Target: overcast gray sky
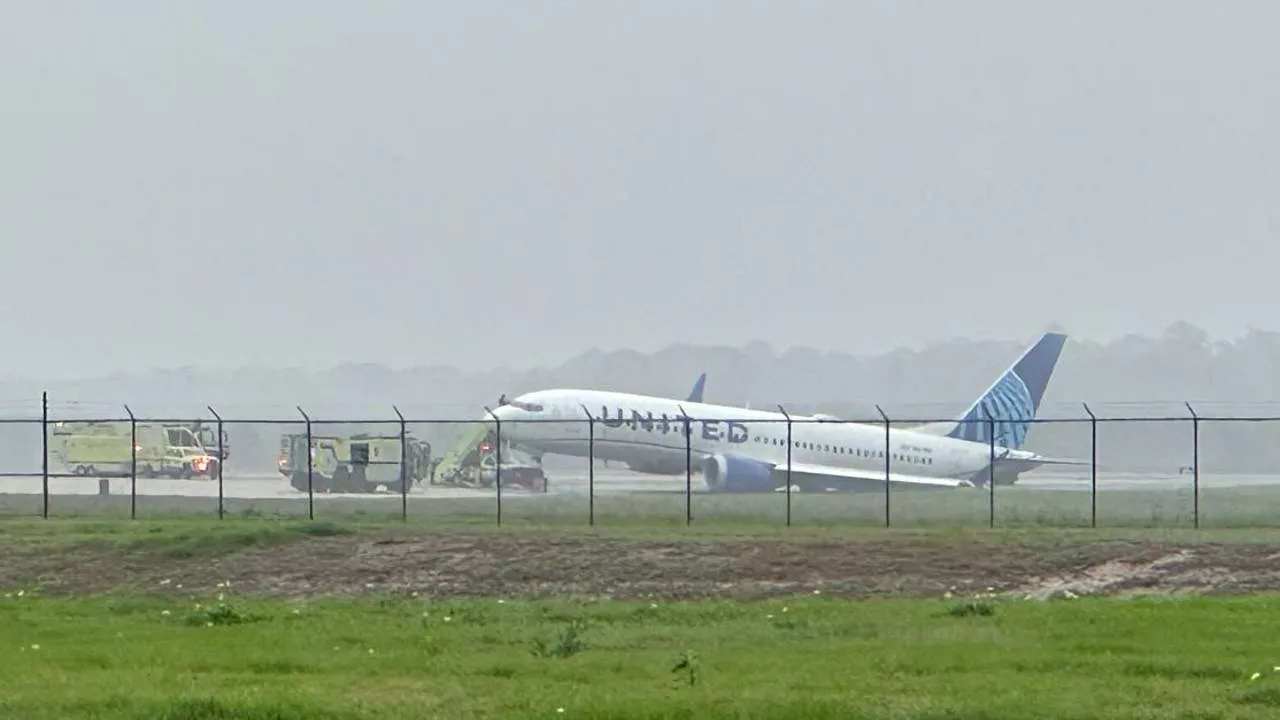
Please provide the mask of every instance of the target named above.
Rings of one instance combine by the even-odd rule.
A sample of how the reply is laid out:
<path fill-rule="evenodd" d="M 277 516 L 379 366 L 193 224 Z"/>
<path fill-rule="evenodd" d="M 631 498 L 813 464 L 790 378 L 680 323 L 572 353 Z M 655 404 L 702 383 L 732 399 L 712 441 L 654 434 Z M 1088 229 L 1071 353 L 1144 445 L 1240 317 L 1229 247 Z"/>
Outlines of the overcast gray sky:
<path fill-rule="evenodd" d="M 1052 321 L 1083 337 L 1104 339 L 1188 320 L 1223 338 L 1251 326 L 1279 328 L 1280 2 L 888 2 L 817 1 L 340 2 L 9 2 L 0 8 L 0 225 L 6 374 L 76 375 L 174 365 L 326 365 L 349 361 L 520 367 L 559 361 L 591 347 L 655 349 L 672 342 L 805 344 L 829 350 L 877 351 L 961 335 L 1029 340 Z"/>

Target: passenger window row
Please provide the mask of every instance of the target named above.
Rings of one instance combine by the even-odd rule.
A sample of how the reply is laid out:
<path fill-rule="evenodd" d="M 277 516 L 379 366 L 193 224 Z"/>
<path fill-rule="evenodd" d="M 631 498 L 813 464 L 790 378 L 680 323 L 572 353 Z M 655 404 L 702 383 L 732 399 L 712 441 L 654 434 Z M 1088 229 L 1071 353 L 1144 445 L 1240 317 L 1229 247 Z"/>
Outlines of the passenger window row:
<path fill-rule="evenodd" d="M 792 441 L 796 448 L 831 454 L 845 454 L 868 458 L 885 458 L 883 449 L 876 450 L 838 446 L 797 441 Z M 933 457 L 920 456 L 893 453 L 891 458 L 895 461 L 924 465 L 933 465 Z M 757 443 L 786 446 L 786 439 L 765 437 L 757 435 L 754 439 Z"/>

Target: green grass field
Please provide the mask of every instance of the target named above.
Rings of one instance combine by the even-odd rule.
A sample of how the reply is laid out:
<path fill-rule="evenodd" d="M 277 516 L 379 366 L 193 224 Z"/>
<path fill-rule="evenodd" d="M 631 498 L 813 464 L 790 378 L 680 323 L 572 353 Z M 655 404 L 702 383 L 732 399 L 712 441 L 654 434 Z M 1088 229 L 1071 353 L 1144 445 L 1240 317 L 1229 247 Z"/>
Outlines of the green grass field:
<path fill-rule="evenodd" d="M 978 527 L 995 526 L 1089 527 L 1094 518 L 1089 493 L 1006 486 L 995 489 L 994 498 L 984 490 L 931 492 L 897 490 L 890 495 L 889 519 L 894 526 L 961 526 Z M 593 516 L 597 525 L 642 520 L 665 526 L 684 523 L 687 513 L 684 493 L 658 494 L 600 493 L 591 504 L 585 495 L 535 495 L 517 490 L 504 493 L 502 516 L 504 523 L 586 525 Z M 1197 524 L 1197 504 L 1189 484 L 1177 490 L 1112 490 L 1097 493 L 1096 522 L 1099 527 L 1188 528 Z M 1203 489 L 1199 496 L 1198 519 L 1201 527 L 1280 527 L 1280 486 Z M 790 500 L 791 525 L 831 524 L 874 527 L 885 524 L 885 500 L 883 494 L 794 494 Z M 785 527 L 788 515 L 785 493 L 754 495 L 692 495 L 691 508 L 694 521 L 747 517 Z M 408 497 L 407 514 L 420 519 L 454 518 L 497 524 L 496 497 L 452 498 L 429 492 Z M 315 497 L 314 511 L 316 518 L 399 517 L 403 509 L 400 495 Z M 52 495 L 48 512 L 59 517 L 128 517 L 132 509 L 128 494 L 103 497 L 88 495 Z M 141 495 L 136 500 L 137 517 L 184 515 L 217 516 L 217 498 Z M 305 495 L 295 498 L 223 501 L 225 513 L 308 517 L 308 502 Z M 0 495 L 0 517 L 40 516 L 43 499 L 37 495 Z"/>
<path fill-rule="evenodd" d="M 609 717 L 614 718 L 999 718 L 1037 720 L 1100 718 L 1273 718 L 1280 714 L 1280 655 L 1273 629 L 1280 602 L 1271 598 L 1168 600 L 1077 599 L 1042 603 L 990 600 L 840 602 L 816 596 L 760 603 L 534 603 L 497 599 L 436 603 L 411 598 L 280 602 L 240 601 L 231 587 L 225 597 L 182 601 L 133 597 L 51 600 L 7 589 L 0 601 L 0 643 L 7 659 L 0 667 L 0 714 L 14 718 L 182 719 L 499 718 Z"/>
<path fill-rule="evenodd" d="M 869 549 L 868 539 L 914 547 L 913 563 L 963 547 L 971 553 L 1045 557 L 1113 538 L 1248 544 L 1261 568 L 1280 546 L 1271 531 L 884 529 L 819 525 L 788 530 L 742 518 L 676 531 L 640 521 L 613 529 L 539 530 L 494 527 L 462 519 L 422 524 L 371 518 L 316 523 L 263 519 L 176 519 L 139 521 L 7 519 L 0 522 L 0 612 L 0 718 L 79 718 L 143 720 L 426 718 L 880 718 L 901 720 L 1147 718 L 1280 718 L 1280 645 L 1272 628 L 1280 606 L 1278 596 L 1155 596 L 1025 600 L 1018 593 L 914 599 L 846 600 L 811 591 L 751 602 L 582 599 L 535 601 L 511 596 L 432 600 L 429 580 L 416 595 L 362 589 L 381 571 L 366 562 L 345 567 L 364 594 L 342 598 L 325 591 L 273 600 L 212 571 L 277 552 L 343 547 L 335 562 L 372 543 L 433 537 L 458 543 L 463 533 L 494 539 L 568 537 L 614 539 L 758 537 L 777 543 L 813 542 Z M 120 586 L 90 596 L 43 595 L 42 587 L 56 572 L 82 575 L 114 568 Z M 183 590 L 163 572 L 186 573 L 190 589 L 194 567 L 205 590 Z M 565 557 L 562 568 L 571 575 L 578 558 Z"/>

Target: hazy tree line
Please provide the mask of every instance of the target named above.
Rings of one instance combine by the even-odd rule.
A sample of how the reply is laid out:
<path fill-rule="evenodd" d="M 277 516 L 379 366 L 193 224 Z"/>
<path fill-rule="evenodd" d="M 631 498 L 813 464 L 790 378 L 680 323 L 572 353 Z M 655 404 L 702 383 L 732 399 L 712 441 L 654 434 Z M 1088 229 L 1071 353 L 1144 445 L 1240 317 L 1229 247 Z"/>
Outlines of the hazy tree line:
<path fill-rule="evenodd" d="M 204 406 L 211 405 L 227 418 L 299 419 L 294 425 L 229 425 L 234 457 L 229 465 L 259 471 L 273 468 L 281 433 L 302 430 L 295 404 L 320 419 L 385 418 L 388 423 L 367 429 L 379 433 L 394 432 L 392 404 L 413 419 L 482 420 L 482 405 L 495 403 L 499 395 L 550 387 L 585 387 L 684 396 L 700 371 L 708 372 L 707 401 L 770 408 L 783 403 L 791 412 L 825 412 L 856 420 L 875 421 L 877 404 L 892 417 L 918 420 L 952 418 L 988 386 L 1035 337 L 1016 342 L 953 339 L 920 349 L 861 355 L 797 348 L 779 351 L 762 342 L 735 348 L 678 344 L 655 353 L 589 351 L 553 369 L 470 371 L 449 366 L 395 370 L 371 364 L 347 365 L 320 372 L 287 369 L 246 368 L 227 371 L 180 369 L 61 382 L 12 379 L 0 385 L 8 417 L 38 417 L 40 390 L 49 390 L 54 417 L 122 417 L 125 402 L 139 415 L 211 418 Z M 1103 422 L 1098 429 L 1099 462 L 1110 468 L 1175 472 L 1192 463 L 1192 427 L 1186 401 L 1203 416 L 1253 417 L 1279 415 L 1280 334 L 1255 330 L 1231 341 L 1211 341 L 1201 329 L 1179 322 L 1157 336 L 1132 335 L 1104 343 L 1073 339 L 1066 347 L 1040 412 L 1042 418 L 1086 419 L 1084 402 L 1100 417 L 1186 418 L 1177 421 Z M 1200 428 L 1201 466 L 1205 471 L 1265 472 L 1280 468 L 1280 422 L 1203 421 Z M 1042 452 L 1088 459 L 1090 451 L 1090 425 L 1077 422 L 1036 426 L 1027 446 Z M 10 425 L 0 428 L 0 444 L 5 472 L 39 471 L 39 427 Z M 463 426 L 414 426 L 441 450 Z M 326 426 L 326 432 L 351 430 Z"/>

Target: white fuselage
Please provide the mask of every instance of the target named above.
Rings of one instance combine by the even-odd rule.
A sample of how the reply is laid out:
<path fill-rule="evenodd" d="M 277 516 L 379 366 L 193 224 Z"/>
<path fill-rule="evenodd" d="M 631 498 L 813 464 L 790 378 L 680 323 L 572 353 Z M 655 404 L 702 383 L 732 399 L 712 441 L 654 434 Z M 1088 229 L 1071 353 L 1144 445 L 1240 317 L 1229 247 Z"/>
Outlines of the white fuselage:
<path fill-rule="evenodd" d="M 991 446 L 920 432 L 867 423 L 818 421 L 809 418 L 788 420 L 782 413 L 690 402 L 650 396 L 594 390 L 546 390 L 522 395 L 516 404 L 497 408 L 503 437 L 518 447 L 542 453 L 586 457 L 622 462 L 687 461 L 692 472 L 699 469 L 704 458 L 723 452 L 767 463 L 816 465 L 884 472 L 887 456 L 892 472 L 937 478 L 966 478 L 989 467 L 993 450 Z M 993 449 L 997 457 L 1010 451 L 997 446 Z M 683 430 L 686 416 L 690 431 L 687 437 Z"/>

